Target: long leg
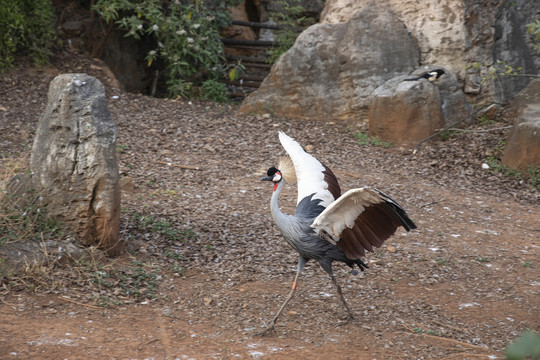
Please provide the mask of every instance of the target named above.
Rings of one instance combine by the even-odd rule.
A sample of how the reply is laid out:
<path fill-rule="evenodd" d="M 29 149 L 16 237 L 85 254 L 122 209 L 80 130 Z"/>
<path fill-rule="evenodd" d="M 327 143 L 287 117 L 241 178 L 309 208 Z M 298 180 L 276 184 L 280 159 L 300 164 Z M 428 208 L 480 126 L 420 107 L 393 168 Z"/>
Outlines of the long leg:
<path fill-rule="evenodd" d="M 332 260 L 328 258 L 323 258 L 318 262 L 324 270 L 328 273 L 332 280 L 336 288 L 338 294 L 348 313 L 348 317 L 343 324 L 345 324 L 352 320 L 354 320 L 354 316 L 343 295 L 341 288 L 336 279 L 333 273 L 332 266 Z M 362 270 L 362 266 L 356 262 Z M 365 264 L 361 261 L 359 262 L 365 266 Z"/>
<path fill-rule="evenodd" d="M 297 281 L 302 270 L 305 264 L 309 260 L 300 256 L 298 264 L 297 272 L 292 285 L 291 290 L 285 301 L 279 309 L 273 319 L 267 327 L 258 335 L 264 335 L 274 330 L 275 325 L 280 315 L 288 303 L 292 298 L 297 287 Z"/>
<path fill-rule="evenodd" d="M 346 321 L 347 322 L 354 319 L 354 316 L 343 295 L 341 288 L 333 274 L 330 274 L 332 280 L 336 288 L 337 292 L 341 299 L 348 313 L 348 317 Z"/>

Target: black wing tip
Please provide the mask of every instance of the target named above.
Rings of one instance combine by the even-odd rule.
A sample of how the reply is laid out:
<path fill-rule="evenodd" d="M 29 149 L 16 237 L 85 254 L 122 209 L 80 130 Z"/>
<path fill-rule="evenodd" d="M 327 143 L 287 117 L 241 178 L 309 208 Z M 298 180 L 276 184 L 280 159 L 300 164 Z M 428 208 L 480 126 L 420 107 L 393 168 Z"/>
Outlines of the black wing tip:
<path fill-rule="evenodd" d="M 400 223 L 401 226 L 407 231 L 414 230 L 412 229 L 417 229 L 417 225 L 411 220 L 407 213 L 401 205 L 387 195 L 380 191 L 376 190 L 380 196 L 384 199 L 386 205 Z"/>
<path fill-rule="evenodd" d="M 399 222 L 402 227 L 408 232 L 414 229 L 417 229 L 417 225 L 415 224 L 413 220 L 411 220 L 405 210 L 398 204 L 394 202 L 385 202 L 385 204 Z"/>

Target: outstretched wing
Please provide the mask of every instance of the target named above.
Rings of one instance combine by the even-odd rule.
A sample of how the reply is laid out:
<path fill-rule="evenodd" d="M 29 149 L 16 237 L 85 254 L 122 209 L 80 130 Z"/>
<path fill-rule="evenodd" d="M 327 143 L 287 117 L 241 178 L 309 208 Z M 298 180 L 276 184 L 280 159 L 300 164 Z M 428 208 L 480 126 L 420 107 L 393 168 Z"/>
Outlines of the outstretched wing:
<path fill-rule="evenodd" d="M 383 193 L 375 189 L 369 188 L 359 188 L 348 191 L 327 207 L 313 222 L 311 226 L 320 236 L 337 245 L 349 259 L 356 259 L 365 255 L 365 250 L 373 251 L 373 247 L 380 247 L 386 239 L 394 233 L 398 226 L 402 226 L 408 231 L 417 227 L 399 204 Z"/>
<path fill-rule="evenodd" d="M 330 205 L 334 200 L 340 196 L 341 191 L 337 179 L 331 170 L 322 164 L 315 158 L 311 155 L 305 152 L 301 146 L 295 141 L 284 133 L 279 131 L 279 140 L 293 162 L 297 180 L 298 194 L 297 205 L 303 199 L 311 195 L 314 200 L 321 199 L 320 205 L 326 207 Z"/>

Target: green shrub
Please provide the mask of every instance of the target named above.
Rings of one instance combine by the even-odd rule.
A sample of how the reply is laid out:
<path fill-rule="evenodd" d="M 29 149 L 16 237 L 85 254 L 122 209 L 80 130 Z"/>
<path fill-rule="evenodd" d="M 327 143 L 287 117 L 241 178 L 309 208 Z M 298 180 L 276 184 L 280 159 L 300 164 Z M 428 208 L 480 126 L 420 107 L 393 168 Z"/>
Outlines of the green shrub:
<path fill-rule="evenodd" d="M 157 60 L 164 60 L 167 74 L 167 87 L 171 96 L 188 97 L 192 92 L 194 86 L 200 86 L 206 79 L 218 79 L 224 75 L 224 69 L 223 44 L 220 37 L 220 30 L 231 24 L 229 8 L 238 4 L 239 0 L 212 1 L 208 0 L 178 0 L 174 1 L 154 0 L 97 0 L 94 8 L 106 22 L 114 21 L 121 28 L 127 31 L 126 36 L 131 36 L 138 39 L 147 35 L 155 40 L 156 47 L 147 53 L 146 60 L 149 67 Z M 209 97 L 203 93 L 202 97 Z M 204 92 L 205 88 L 200 89 Z"/>
<path fill-rule="evenodd" d="M 540 336 L 534 332 L 529 330 L 523 334 L 511 344 L 508 347 L 506 351 L 506 359 L 509 360 L 535 360 L 540 359 Z"/>
<path fill-rule="evenodd" d="M 201 89 L 202 89 L 202 93 L 203 97 L 209 100 L 222 103 L 225 103 L 229 101 L 229 99 L 226 85 L 215 80 L 210 79 L 203 82 Z"/>
<path fill-rule="evenodd" d="M 527 24 L 527 32 L 528 34 L 533 36 L 534 38 L 534 45 L 538 53 L 540 54 L 540 20 L 536 20 L 535 22 Z"/>
<path fill-rule="evenodd" d="M 352 135 L 358 140 L 358 144 L 365 146 L 373 145 L 374 146 L 380 146 L 386 148 L 390 148 L 392 145 L 392 143 L 378 139 L 378 138 L 370 136 L 367 132 L 358 131 Z"/>
<path fill-rule="evenodd" d="M 282 28 L 279 30 L 275 31 L 275 45 L 266 51 L 266 61 L 272 64 L 284 53 L 293 46 L 299 33 L 295 28 L 299 25 L 306 19 L 300 16 L 304 9 L 300 4 L 300 0 L 279 0 L 275 3 L 281 8 L 281 12 L 272 12 L 271 15 L 274 19 Z"/>
<path fill-rule="evenodd" d="M 55 19 L 54 8 L 50 0 L 0 0 L 0 42 L 0 72 L 4 72 L 12 66 L 14 61 L 14 55 L 17 53 L 30 58 L 35 62 L 41 64 L 48 63 L 52 47 L 56 44 L 57 40 L 55 29 Z"/>

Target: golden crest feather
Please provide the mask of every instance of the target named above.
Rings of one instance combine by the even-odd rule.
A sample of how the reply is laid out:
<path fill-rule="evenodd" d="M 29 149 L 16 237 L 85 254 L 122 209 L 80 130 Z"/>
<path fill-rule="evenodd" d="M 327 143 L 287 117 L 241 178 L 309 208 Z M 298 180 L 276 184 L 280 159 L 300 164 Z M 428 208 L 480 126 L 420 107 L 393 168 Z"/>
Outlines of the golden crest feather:
<path fill-rule="evenodd" d="M 284 157 L 281 157 L 278 165 L 278 168 L 281 172 L 282 176 L 284 179 L 288 184 L 292 184 L 296 183 L 297 180 L 294 165 L 290 157 L 286 156 L 282 156 Z"/>

